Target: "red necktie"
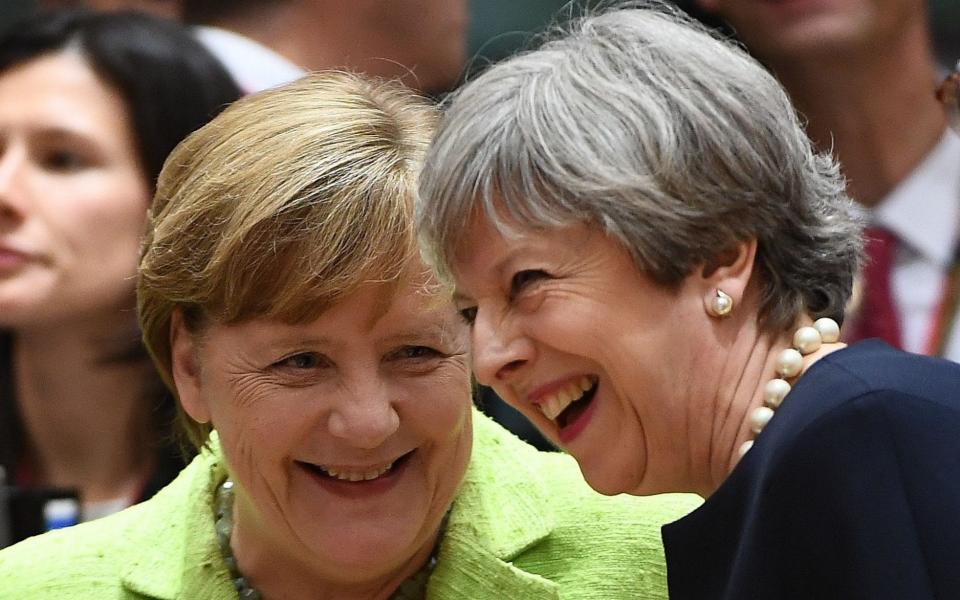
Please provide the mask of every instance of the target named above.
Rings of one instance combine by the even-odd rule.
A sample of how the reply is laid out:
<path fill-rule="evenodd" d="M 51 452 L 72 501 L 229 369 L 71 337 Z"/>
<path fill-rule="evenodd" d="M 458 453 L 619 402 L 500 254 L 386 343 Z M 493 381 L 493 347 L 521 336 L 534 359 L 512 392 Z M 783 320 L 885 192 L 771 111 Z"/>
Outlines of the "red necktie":
<path fill-rule="evenodd" d="M 845 336 L 851 342 L 868 338 L 880 338 L 896 348 L 902 348 L 899 318 L 892 292 L 891 274 L 897 239 L 894 233 L 880 227 L 869 227 L 864 231 L 865 251 L 867 261 L 863 269 L 863 296 L 849 335 Z"/>

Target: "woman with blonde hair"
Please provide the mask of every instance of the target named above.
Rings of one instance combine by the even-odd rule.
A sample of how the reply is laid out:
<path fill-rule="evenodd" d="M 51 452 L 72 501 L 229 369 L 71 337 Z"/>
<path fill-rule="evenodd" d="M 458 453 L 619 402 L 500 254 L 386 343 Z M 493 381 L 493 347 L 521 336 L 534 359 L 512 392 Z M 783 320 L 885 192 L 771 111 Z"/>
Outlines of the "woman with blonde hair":
<path fill-rule="evenodd" d="M 0 575 L 5 592 L 17 597 L 97 597 L 216 598 L 446 598 L 453 599 L 666 597 L 658 525 L 692 508 L 692 497 L 605 498 L 588 490 L 570 457 L 533 450 L 472 409 L 465 326 L 458 319 L 447 289 L 436 282 L 420 259 L 413 229 L 413 209 L 420 166 L 438 116 L 434 108 L 397 84 L 374 82 L 340 72 L 314 75 L 237 103 L 178 147 L 162 172 L 140 265 L 139 310 L 146 343 L 168 385 L 176 392 L 184 432 L 201 453 L 179 478 L 149 502 L 96 523 L 35 538 L 0 553 Z"/>

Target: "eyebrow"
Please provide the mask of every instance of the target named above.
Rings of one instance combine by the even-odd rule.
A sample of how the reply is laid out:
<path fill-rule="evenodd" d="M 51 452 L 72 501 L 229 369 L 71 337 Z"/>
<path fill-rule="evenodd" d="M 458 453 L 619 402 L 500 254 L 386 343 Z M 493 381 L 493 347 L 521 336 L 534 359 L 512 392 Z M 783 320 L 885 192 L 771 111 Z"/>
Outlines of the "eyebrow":
<path fill-rule="evenodd" d="M 27 124 L 24 129 L 28 135 L 51 140 L 66 140 L 83 142 L 87 143 L 95 137 L 95 132 L 81 127 L 71 127 L 63 125 L 52 125 L 40 123 L 41 124 Z M 0 127 L 0 134 L 9 135 L 11 129 L 4 127 Z"/>
<path fill-rule="evenodd" d="M 493 266 L 493 270 L 498 280 L 503 277 L 503 274 L 506 269 L 507 265 L 516 260 L 519 255 L 528 255 L 537 251 L 528 241 L 525 245 L 522 241 L 518 246 L 512 249 L 497 262 Z M 452 296 L 453 302 L 470 302 L 474 300 L 469 294 L 466 294 L 459 289 L 455 287 Z"/>
<path fill-rule="evenodd" d="M 426 323 L 418 327 L 416 326 L 387 336 L 382 340 L 388 343 L 393 343 L 415 341 L 429 341 L 439 339 L 443 339 L 450 333 L 448 328 L 443 324 L 435 322 Z"/>
<path fill-rule="evenodd" d="M 458 290 L 454 290 L 453 295 L 453 299 L 454 303 L 470 302 L 474 299 L 468 295 L 463 293 Z"/>
<path fill-rule="evenodd" d="M 273 352 L 288 349 L 292 346 L 317 347 L 326 348 L 336 348 L 342 344 L 331 338 L 320 336 L 303 336 L 295 334 L 285 335 L 280 337 L 274 338 L 259 346 Z"/>

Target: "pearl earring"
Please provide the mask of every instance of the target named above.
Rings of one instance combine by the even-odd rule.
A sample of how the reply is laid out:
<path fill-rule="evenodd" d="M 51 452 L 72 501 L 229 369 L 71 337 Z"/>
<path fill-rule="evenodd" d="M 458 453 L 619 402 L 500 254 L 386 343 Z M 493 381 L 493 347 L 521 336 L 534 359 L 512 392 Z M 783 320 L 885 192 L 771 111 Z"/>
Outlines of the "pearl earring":
<path fill-rule="evenodd" d="M 734 303 L 732 298 L 727 294 L 718 288 L 714 297 L 710 299 L 707 310 L 710 315 L 718 318 L 727 316 L 732 312 Z"/>

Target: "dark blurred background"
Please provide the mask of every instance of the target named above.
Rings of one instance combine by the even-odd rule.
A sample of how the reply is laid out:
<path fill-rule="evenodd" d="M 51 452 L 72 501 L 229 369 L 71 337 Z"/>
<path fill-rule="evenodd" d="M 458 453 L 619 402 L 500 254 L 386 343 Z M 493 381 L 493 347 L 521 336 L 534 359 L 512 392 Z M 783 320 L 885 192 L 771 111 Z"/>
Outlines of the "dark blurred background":
<path fill-rule="evenodd" d="M 582 7 L 599 4 L 594 0 L 580 0 L 574 3 L 558 0 L 470 0 L 472 17 L 470 39 L 471 54 L 487 60 L 495 60 L 501 58 L 522 45 L 530 38 L 532 33 L 541 29 L 552 20 L 555 14 L 576 14 Z M 953 66 L 960 57 L 960 0 L 928 0 L 931 11 L 931 21 L 937 42 L 937 51 L 944 65 Z M 718 25 L 692 8 L 693 0 L 674 0 L 676 4 L 712 25 Z"/>
<path fill-rule="evenodd" d="M 472 19 L 469 39 L 471 54 L 479 62 L 499 59 L 525 44 L 535 32 L 539 31 L 558 14 L 577 14 L 583 6 L 597 4 L 596 0 L 580 0 L 573 2 L 558 0 L 470 0 Z M 931 9 L 931 20 L 938 44 L 937 51 L 945 65 L 953 65 L 960 56 L 960 0 L 929 0 Z M 0 29 L 4 29 L 13 21 L 37 9 L 37 0 L 0 0 Z M 685 10 L 690 8 L 691 0 L 676 0 Z"/>

